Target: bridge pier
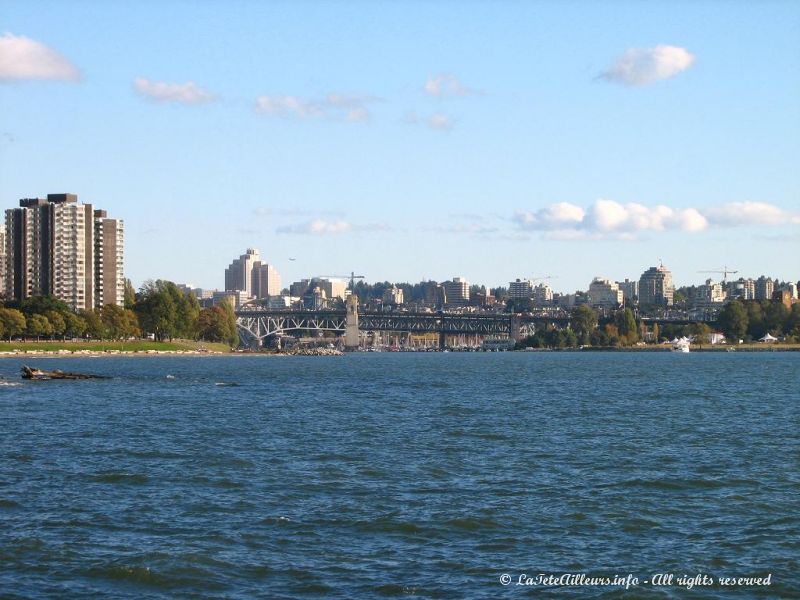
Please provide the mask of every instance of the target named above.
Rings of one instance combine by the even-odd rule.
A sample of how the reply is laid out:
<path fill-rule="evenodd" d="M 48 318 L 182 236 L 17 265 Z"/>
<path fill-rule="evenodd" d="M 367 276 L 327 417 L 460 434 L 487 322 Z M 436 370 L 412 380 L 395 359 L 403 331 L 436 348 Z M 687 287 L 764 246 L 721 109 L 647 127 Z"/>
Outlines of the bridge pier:
<path fill-rule="evenodd" d="M 346 318 L 345 341 L 345 350 L 356 350 L 359 346 L 358 311 L 358 298 L 355 294 L 351 294 L 347 299 L 346 304 Z"/>

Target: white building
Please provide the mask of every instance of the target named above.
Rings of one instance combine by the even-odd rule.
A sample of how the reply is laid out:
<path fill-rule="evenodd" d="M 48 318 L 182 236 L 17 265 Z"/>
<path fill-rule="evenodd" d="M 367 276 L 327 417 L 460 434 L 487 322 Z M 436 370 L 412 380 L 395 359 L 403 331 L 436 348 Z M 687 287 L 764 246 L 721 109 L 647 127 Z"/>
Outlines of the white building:
<path fill-rule="evenodd" d="M 589 286 L 588 295 L 588 302 L 592 307 L 611 308 L 615 308 L 619 306 L 623 303 L 623 293 L 616 284 L 607 279 L 595 277 Z"/>
<path fill-rule="evenodd" d="M 535 306 L 539 307 L 548 306 L 553 303 L 553 291 L 548 284 L 539 284 L 533 288 L 533 293 L 532 295 Z"/>
<path fill-rule="evenodd" d="M 694 305 L 699 308 L 706 307 L 713 307 L 716 305 L 720 306 L 724 303 L 726 296 L 725 291 L 720 283 L 714 283 L 711 279 L 707 279 L 704 285 L 698 286 L 695 298 Z"/>
<path fill-rule="evenodd" d="M 384 291 L 382 300 L 384 304 L 401 305 L 404 301 L 404 296 L 403 289 L 393 285 Z"/>

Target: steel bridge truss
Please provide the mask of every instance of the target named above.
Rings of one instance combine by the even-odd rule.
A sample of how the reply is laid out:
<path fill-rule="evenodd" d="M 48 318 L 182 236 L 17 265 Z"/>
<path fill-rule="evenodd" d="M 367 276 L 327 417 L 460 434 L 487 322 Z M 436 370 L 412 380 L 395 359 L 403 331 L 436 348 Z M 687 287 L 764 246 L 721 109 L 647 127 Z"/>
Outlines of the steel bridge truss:
<path fill-rule="evenodd" d="M 488 315 L 441 313 L 396 313 L 368 312 L 358 314 L 358 327 L 360 331 L 386 331 L 425 334 L 433 333 L 451 335 L 467 334 L 518 339 L 531 335 L 535 332 L 537 322 L 541 325 L 550 319 L 520 317 L 515 315 Z M 295 331 L 328 331 L 342 333 L 346 331 L 346 311 L 275 311 L 250 309 L 237 311 L 237 324 L 242 341 L 247 345 L 260 344 L 270 335 L 281 335 Z"/>

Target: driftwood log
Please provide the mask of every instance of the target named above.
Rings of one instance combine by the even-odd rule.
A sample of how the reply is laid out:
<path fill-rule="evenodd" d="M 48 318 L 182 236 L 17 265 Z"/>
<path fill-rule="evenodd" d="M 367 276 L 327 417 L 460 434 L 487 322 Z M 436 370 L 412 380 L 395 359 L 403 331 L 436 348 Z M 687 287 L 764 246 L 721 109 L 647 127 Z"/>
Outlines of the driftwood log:
<path fill-rule="evenodd" d="M 87 374 L 65 372 L 57 369 L 52 371 L 44 371 L 39 369 L 35 369 L 27 366 L 21 366 L 22 379 L 43 380 L 59 379 L 68 380 L 103 379 L 107 378 L 102 376 Z"/>

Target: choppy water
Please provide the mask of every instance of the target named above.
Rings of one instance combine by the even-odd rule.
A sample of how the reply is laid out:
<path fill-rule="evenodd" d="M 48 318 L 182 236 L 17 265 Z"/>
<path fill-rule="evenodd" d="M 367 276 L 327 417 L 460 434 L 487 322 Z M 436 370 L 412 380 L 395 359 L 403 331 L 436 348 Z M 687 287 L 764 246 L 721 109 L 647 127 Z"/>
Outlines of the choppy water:
<path fill-rule="evenodd" d="M 334 598 L 410 596 L 438 598 L 516 598 L 536 593 L 546 596 L 660 598 L 697 597 L 677 586 L 659 588 L 643 585 L 626 593 L 615 589 L 503 586 L 499 576 L 542 573 L 633 574 L 643 580 L 655 573 L 725 576 L 773 575 L 770 588 L 738 588 L 736 597 L 796 597 L 800 588 L 800 354 L 543 353 L 451 354 L 363 354 L 334 358 L 229 357 L 38 359 L 32 364 L 114 376 L 108 381 L 32 382 L 0 389 L 0 596 L 121 597 Z M 0 374 L 17 382 L 18 359 L 0 360 Z M 715 587 L 703 590 L 702 597 L 728 597 L 732 592 Z"/>

